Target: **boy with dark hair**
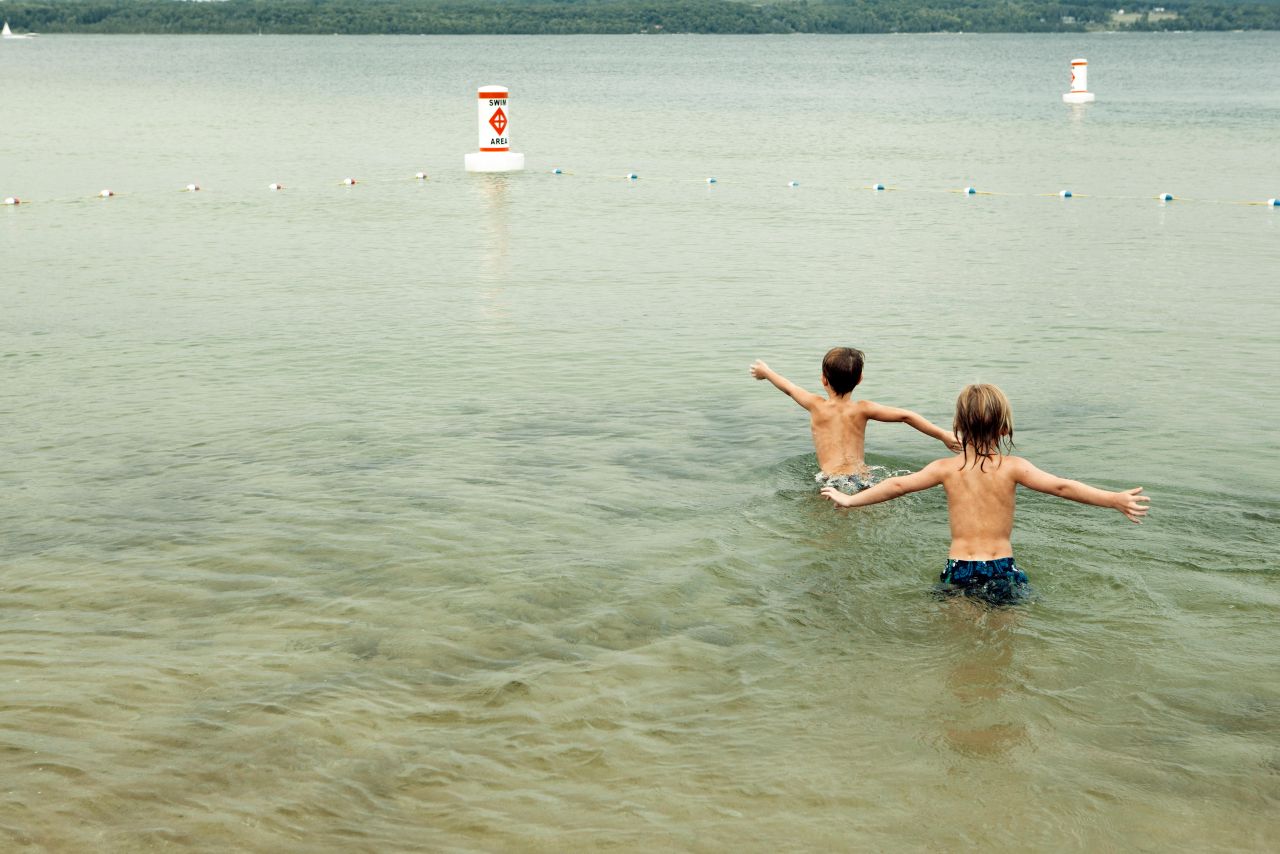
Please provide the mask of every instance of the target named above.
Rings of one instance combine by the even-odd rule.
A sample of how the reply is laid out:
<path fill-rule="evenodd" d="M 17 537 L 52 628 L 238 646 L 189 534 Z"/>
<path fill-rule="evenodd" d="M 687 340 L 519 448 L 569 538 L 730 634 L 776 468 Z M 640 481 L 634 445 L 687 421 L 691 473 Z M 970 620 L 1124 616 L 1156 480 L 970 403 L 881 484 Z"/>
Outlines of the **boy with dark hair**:
<path fill-rule="evenodd" d="M 867 506 L 942 484 L 947 496 L 951 534 L 950 554 L 941 578 L 945 591 L 961 593 L 998 604 L 1016 601 L 1027 593 L 1027 577 L 1014 563 L 1011 542 L 1017 485 L 1082 503 L 1115 509 L 1131 521 L 1139 524 L 1148 511 L 1149 499 L 1139 487 L 1120 492 L 1107 491 L 1043 472 L 1023 458 L 1007 455 L 1012 448 L 1013 422 L 1010 404 L 999 388 L 988 384 L 968 385 L 957 399 L 953 430 L 961 441 L 960 456 L 938 459 L 914 474 L 890 478 L 856 495 L 846 495 L 830 487 L 822 489 L 822 495 L 842 507 Z"/>
<path fill-rule="evenodd" d="M 823 359 L 822 384 L 827 393 L 826 398 L 801 388 L 775 372 L 759 359 L 750 366 L 750 374 L 758 380 L 768 380 L 809 412 L 813 439 L 820 471 L 816 478 L 819 483 L 840 491 L 852 493 L 871 485 L 870 472 L 864 461 L 865 428 L 868 421 L 904 422 L 959 452 L 960 446 L 953 434 L 938 427 L 913 411 L 885 406 L 868 401 L 852 399 L 852 391 L 861 381 L 865 357 L 862 351 L 847 346 L 830 349 Z"/>

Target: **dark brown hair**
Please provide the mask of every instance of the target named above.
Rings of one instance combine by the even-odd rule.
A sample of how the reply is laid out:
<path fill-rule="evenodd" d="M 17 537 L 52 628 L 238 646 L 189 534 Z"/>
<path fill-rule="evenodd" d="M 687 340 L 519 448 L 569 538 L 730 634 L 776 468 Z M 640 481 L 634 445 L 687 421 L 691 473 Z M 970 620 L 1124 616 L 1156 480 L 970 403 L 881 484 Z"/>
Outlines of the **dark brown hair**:
<path fill-rule="evenodd" d="M 1013 418 L 1009 401 L 999 388 L 990 384 L 973 384 L 964 388 L 957 397 L 953 431 L 962 444 L 965 466 L 970 448 L 975 452 L 975 463 L 981 458 L 980 467 L 985 470 L 985 461 L 1013 449 Z"/>
<path fill-rule="evenodd" d="M 824 357 L 822 365 L 824 377 L 835 394 L 840 395 L 848 394 L 858 385 L 861 380 L 865 357 L 862 351 L 847 347 L 837 347 L 828 351 Z"/>

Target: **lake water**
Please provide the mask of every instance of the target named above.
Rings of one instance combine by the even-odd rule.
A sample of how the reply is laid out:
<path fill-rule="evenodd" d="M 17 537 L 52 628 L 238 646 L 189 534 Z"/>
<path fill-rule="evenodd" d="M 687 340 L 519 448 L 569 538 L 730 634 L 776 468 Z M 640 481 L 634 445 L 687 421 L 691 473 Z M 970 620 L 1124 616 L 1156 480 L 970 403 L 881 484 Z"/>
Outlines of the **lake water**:
<path fill-rule="evenodd" d="M 395 38 L 52 36 L 0 45 L 0 194 L 27 202 L 0 210 L 0 849 L 65 851 L 930 850 L 1274 850 L 1280 842 L 1280 572 L 1280 404 L 1276 396 L 1280 211 L 1249 204 L 1280 195 L 1280 33 L 1050 36 Z M 1044 469 L 1114 489 L 1143 485 L 1154 498 L 1148 524 L 1032 493 L 1021 496 L 1015 549 L 1039 594 L 1034 605 L 986 612 L 929 595 L 949 545 L 944 496 L 937 490 L 858 512 L 836 512 L 816 496 L 806 414 L 746 369 L 755 357 L 816 390 L 822 353 L 839 344 L 868 352 L 862 395 L 949 423 L 956 391 L 973 380 L 998 383 L 1013 401 L 1018 449 Z M 511 136 L 529 171 L 505 176 L 465 175 L 461 158 L 476 147 L 476 86 L 512 87 Z M 940 455 L 942 447 L 902 425 L 870 427 L 869 462 L 908 471 Z M 1060 101 L 1072 57 L 1088 57 L 1097 103 L 1073 110 Z"/>

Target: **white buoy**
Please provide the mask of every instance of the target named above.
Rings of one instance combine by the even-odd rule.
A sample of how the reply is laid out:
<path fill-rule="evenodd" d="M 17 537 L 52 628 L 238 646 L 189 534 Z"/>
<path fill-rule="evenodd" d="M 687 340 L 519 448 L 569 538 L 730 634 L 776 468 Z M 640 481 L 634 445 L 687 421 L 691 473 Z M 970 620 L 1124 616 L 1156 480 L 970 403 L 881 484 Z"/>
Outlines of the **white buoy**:
<path fill-rule="evenodd" d="M 358 183 L 357 179 L 352 177 L 348 177 L 343 179 L 342 183 L 347 186 L 353 186 Z"/>
<path fill-rule="evenodd" d="M 465 154 L 464 163 L 467 172 L 503 172 L 520 171 L 524 169 L 524 154 L 510 151 L 510 115 L 509 90 L 502 86 L 490 85 L 479 87 L 478 95 L 479 152 Z"/>
<path fill-rule="evenodd" d="M 189 192 L 197 192 L 201 190 L 200 185 L 193 183 L 189 183 L 191 184 L 186 185 L 185 190 Z"/>
<path fill-rule="evenodd" d="M 788 182 L 787 186 L 792 188 L 796 188 L 800 186 L 799 182 L 795 180 L 792 180 Z"/>
<path fill-rule="evenodd" d="M 102 198 L 107 198 L 111 197 L 115 195 L 114 191 L 107 189 L 103 189 L 98 195 Z"/>
<path fill-rule="evenodd" d="M 973 195 L 977 193 L 975 186 L 967 186 L 962 192 L 966 195 Z"/>
<path fill-rule="evenodd" d="M 1081 104 L 1095 101 L 1095 94 L 1088 91 L 1087 80 L 1087 72 L 1088 64 L 1086 59 L 1078 58 L 1071 61 L 1071 90 L 1062 96 L 1064 102 L 1071 104 Z"/>
<path fill-rule="evenodd" d="M 872 186 L 872 190 L 879 191 L 884 191 L 886 188 L 883 183 L 877 183 Z"/>
<path fill-rule="evenodd" d="M 272 183 L 268 185 L 268 189 L 272 191 L 279 191 L 285 189 L 285 185 L 278 183 Z"/>
<path fill-rule="evenodd" d="M 3 199 L 3 204 L 7 206 L 15 206 L 21 204 L 21 200 L 16 197 L 7 197 Z"/>
<path fill-rule="evenodd" d="M 1073 198 L 1073 193 L 1069 190 L 1061 190 L 1058 195 L 1062 198 Z"/>
<path fill-rule="evenodd" d="M 1173 201 L 1175 198 L 1172 194 L 1168 193 L 1161 193 L 1158 197 L 1159 200 L 1165 202 Z"/>
<path fill-rule="evenodd" d="M 707 184 L 716 184 L 718 180 L 714 177 L 709 177 L 705 180 Z"/>
<path fill-rule="evenodd" d="M 427 174 L 421 171 L 416 173 L 414 177 L 418 180 L 423 180 L 427 179 Z"/>
<path fill-rule="evenodd" d="M 551 174 L 560 175 L 558 174 L 563 174 L 563 169 L 559 167 L 556 167 L 551 170 Z"/>
<path fill-rule="evenodd" d="M 629 173 L 625 176 L 627 180 L 632 181 L 638 180 L 638 174 L 634 173 Z"/>
<path fill-rule="evenodd" d="M 1267 205 L 1271 207 L 1280 207 L 1280 198 L 1272 198 L 1267 201 Z"/>

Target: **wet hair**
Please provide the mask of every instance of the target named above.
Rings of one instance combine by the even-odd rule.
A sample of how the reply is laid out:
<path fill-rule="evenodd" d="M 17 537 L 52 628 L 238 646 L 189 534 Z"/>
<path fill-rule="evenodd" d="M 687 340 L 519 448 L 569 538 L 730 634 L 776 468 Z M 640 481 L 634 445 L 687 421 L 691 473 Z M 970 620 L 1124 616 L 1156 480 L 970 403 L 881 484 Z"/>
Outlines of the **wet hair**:
<path fill-rule="evenodd" d="M 835 394 L 842 395 L 850 393 L 861 381 L 865 357 L 862 351 L 847 347 L 837 347 L 828 351 L 824 357 L 822 365 L 823 375 Z"/>
<path fill-rule="evenodd" d="M 1009 401 L 999 388 L 990 384 L 973 384 L 964 388 L 957 398 L 953 427 L 953 431 L 961 443 L 964 460 L 962 467 L 968 464 L 968 454 L 971 448 L 975 454 L 975 464 L 981 459 L 980 468 L 985 469 L 985 462 L 1003 453 L 1008 453 L 1013 447 L 1013 418 Z"/>

